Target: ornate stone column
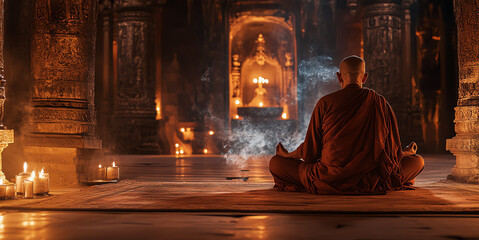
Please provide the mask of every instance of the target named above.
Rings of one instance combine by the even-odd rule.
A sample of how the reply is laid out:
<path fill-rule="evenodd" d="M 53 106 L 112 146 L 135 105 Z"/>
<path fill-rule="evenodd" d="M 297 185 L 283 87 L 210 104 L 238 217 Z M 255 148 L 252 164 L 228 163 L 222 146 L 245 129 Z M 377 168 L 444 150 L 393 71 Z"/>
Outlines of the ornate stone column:
<path fill-rule="evenodd" d="M 95 136 L 96 116 L 94 109 L 94 84 L 95 48 L 97 4 L 97 0 L 35 0 L 33 22 L 31 52 L 32 84 L 32 105 L 29 128 L 29 133 L 25 137 L 25 153 L 32 168 L 39 170 L 44 166 L 49 173 L 54 184 L 65 184 L 76 183 L 84 170 L 85 161 L 80 157 L 84 155 L 86 149 L 101 149 L 101 141 Z"/>
<path fill-rule="evenodd" d="M 4 0 L 0 0 L 0 179 L 2 179 L 4 183 L 9 181 L 7 181 L 4 174 L 2 170 L 2 158 L 1 154 L 3 150 L 7 147 L 9 143 L 14 143 L 14 134 L 13 130 L 7 130 L 3 124 L 4 114 L 4 103 L 6 99 L 5 89 L 6 83 L 4 69 Z"/>
<path fill-rule="evenodd" d="M 403 26 L 410 23 L 409 19 L 404 23 L 402 0 L 365 0 L 363 3 L 364 8 L 363 21 L 364 56 L 369 77 L 366 85 L 384 96 L 392 106 L 396 114 L 403 144 L 412 140 L 417 141 L 421 141 L 419 121 L 419 112 L 412 106 L 411 99 L 408 94 L 411 90 L 411 78 L 405 79 L 403 76 L 403 64 L 408 63 L 409 59 L 403 60 L 409 54 L 404 54 L 403 46 L 410 46 L 410 44 L 404 44 L 405 39 L 409 41 L 407 37 L 403 39 L 403 29 L 409 30 L 409 26 Z"/>
<path fill-rule="evenodd" d="M 158 151 L 157 137 L 158 123 L 156 120 L 155 87 L 155 62 L 154 39 L 154 29 L 151 12 L 153 7 L 153 1 L 149 0 L 120 0 L 115 2 L 116 14 L 117 18 L 116 25 L 118 40 L 117 71 L 117 83 L 114 101 L 114 123 L 116 127 L 115 135 L 116 141 L 116 151 L 129 153 L 140 152 L 154 152 Z"/>
<path fill-rule="evenodd" d="M 459 72 L 459 93 L 455 116 L 455 132 L 457 133 L 455 137 L 447 140 L 446 148 L 456 156 L 456 166 L 452 169 L 452 173 L 448 178 L 457 181 L 475 183 L 479 183 L 479 43 L 479 0 L 455 0 L 454 5 L 458 34 L 458 50 Z"/>

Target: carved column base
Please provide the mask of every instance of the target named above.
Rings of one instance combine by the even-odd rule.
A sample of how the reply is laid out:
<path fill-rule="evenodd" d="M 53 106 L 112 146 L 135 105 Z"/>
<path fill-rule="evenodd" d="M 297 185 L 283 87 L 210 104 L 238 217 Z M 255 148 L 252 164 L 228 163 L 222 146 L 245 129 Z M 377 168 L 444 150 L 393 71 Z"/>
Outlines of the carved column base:
<path fill-rule="evenodd" d="M 0 130 L 0 179 L 3 179 L 3 182 L 6 183 L 8 182 L 5 177 L 5 175 L 2 170 L 2 156 L 1 154 L 3 151 L 8 145 L 9 144 L 14 142 L 14 131 L 12 130 Z"/>
<path fill-rule="evenodd" d="M 452 174 L 447 178 L 449 179 L 461 182 L 474 183 L 479 183 L 479 106 L 460 106 L 455 108 L 455 130 L 457 134 L 454 138 L 446 140 L 446 149 L 453 153 L 456 157 L 456 165 L 452 170 Z"/>
<path fill-rule="evenodd" d="M 460 182 L 475 183 L 479 183 L 479 134 L 469 134 L 459 135 L 459 134 L 453 138 L 446 141 L 446 148 L 455 155 L 456 159 L 456 165 L 452 170 L 452 174 L 448 176 L 448 179 Z"/>
<path fill-rule="evenodd" d="M 29 169 L 41 170 L 43 167 L 49 174 L 50 180 L 50 184 L 56 186 L 72 186 L 79 185 L 82 181 L 86 180 L 91 173 L 93 154 L 99 151 L 98 149 L 87 149 L 67 147 L 47 147 L 25 146 L 24 149 L 25 160 L 28 164 Z"/>

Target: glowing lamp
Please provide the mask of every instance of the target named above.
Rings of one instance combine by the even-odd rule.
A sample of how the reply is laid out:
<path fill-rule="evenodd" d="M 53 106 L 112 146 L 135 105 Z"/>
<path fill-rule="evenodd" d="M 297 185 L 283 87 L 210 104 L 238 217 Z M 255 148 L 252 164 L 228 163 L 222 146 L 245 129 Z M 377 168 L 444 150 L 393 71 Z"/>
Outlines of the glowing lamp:
<path fill-rule="evenodd" d="M 176 151 L 177 156 L 179 153 L 179 151 Z"/>
<path fill-rule="evenodd" d="M 286 113 L 282 113 L 282 117 L 281 115 L 282 119 L 287 119 L 287 114 Z"/>
<path fill-rule="evenodd" d="M 263 107 L 264 106 L 263 102 L 260 102 L 259 105 L 259 107 Z"/>
<path fill-rule="evenodd" d="M 240 103 L 239 99 L 238 101 L 237 99 L 235 102 L 236 105 L 239 105 Z"/>
<path fill-rule="evenodd" d="M 175 147 L 178 148 L 179 146 L 178 142 L 177 144 L 176 142 Z"/>
<path fill-rule="evenodd" d="M 210 130 L 209 133 L 209 135 L 214 135 L 216 133 L 214 131 Z"/>
<path fill-rule="evenodd" d="M 185 132 L 185 128 L 181 128 L 180 130 L 181 132 Z"/>
<path fill-rule="evenodd" d="M 206 149 L 203 149 L 203 153 L 206 154 L 208 153 L 208 149 L 204 148 Z"/>
<path fill-rule="evenodd" d="M 182 148 L 179 152 L 180 154 L 184 154 L 184 150 Z"/>
<path fill-rule="evenodd" d="M 235 119 L 239 119 L 239 115 L 235 115 L 234 117 Z"/>

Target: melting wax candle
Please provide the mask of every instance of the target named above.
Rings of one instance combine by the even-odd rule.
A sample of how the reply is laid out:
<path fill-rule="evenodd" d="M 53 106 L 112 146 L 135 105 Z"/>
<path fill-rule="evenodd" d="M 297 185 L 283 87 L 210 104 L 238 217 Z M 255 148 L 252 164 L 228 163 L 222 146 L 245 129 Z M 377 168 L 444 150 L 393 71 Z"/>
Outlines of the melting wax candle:
<path fill-rule="evenodd" d="M 97 179 L 102 180 L 106 179 L 107 172 L 106 171 L 106 167 L 104 167 L 100 164 L 99 164 L 97 172 Z"/>
<path fill-rule="evenodd" d="M 119 167 L 115 165 L 115 162 L 113 162 L 113 165 L 107 168 L 107 179 L 112 180 L 119 179 Z"/>

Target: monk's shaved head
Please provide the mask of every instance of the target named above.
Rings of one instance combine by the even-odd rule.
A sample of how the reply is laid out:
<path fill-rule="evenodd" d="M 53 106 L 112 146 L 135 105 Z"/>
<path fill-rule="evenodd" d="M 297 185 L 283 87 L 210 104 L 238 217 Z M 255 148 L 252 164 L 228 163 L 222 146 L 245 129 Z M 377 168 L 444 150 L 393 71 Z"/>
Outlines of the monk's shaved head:
<path fill-rule="evenodd" d="M 357 83 L 361 85 L 364 83 L 367 77 L 366 70 L 366 66 L 365 62 L 361 57 L 354 55 L 347 57 L 342 60 L 340 66 L 340 71 L 337 78 L 340 78 L 340 82 L 343 87 L 348 84 L 353 83 Z"/>

